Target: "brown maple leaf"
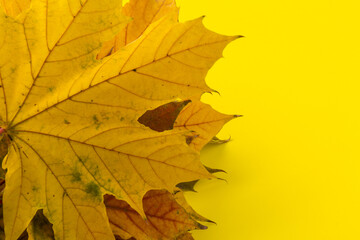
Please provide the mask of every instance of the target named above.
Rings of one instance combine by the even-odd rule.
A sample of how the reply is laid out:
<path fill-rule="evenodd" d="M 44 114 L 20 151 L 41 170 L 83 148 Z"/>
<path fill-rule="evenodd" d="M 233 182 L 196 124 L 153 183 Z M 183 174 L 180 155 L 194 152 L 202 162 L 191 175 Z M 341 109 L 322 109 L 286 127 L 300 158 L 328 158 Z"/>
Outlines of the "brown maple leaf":
<path fill-rule="evenodd" d="M 143 197 L 144 210 L 146 215 L 146 219 L 143 218 L 124 201 L 118 200 L 111 196 L 105 196 L 105 204 L 107 208 L 107 212 L 114 234 L 118 235 L 124 239 L 126 239 L 130 236 L 132 236 L 136 239 L 166 239 L 170 240 L 174 239 L 190 230 L 199 229 L 205 229 L 206 227 L 198 223 L 190 217 L 189 213 L 179 204 L 169 192 L 165 191 L 154 190 L 149 192 Z"/>

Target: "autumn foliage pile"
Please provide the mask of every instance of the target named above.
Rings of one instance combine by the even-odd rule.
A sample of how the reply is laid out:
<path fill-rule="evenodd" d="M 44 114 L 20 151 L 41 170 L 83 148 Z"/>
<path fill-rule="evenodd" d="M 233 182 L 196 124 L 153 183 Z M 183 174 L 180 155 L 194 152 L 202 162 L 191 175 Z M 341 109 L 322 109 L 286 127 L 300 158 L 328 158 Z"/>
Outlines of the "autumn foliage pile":
<path fill-rule="evenodd" d="M 202 23 L 202 18 L 183 23 L 178 22 L 178 8 L 173 0 L 132 0 L 123 7 L 120 0 L 26 0 L 2 0 L 0 18 L 0 115 L 1 155 L 3 171 L 1 175 L 2 221 L 3 229 L 0 234 L 0 238 L 8 240 L 24 239 L 47 240 L 169 239 L 186 240 L 193 239 L 189 231 L 207 228 L 198 222 L 210 222 L 195 212 L 186 202 L 183 192 L 199 179 L 215 177 L 211 174 L 217 171 L 203 166 L 199 159 L 200 150 L 214 137 L 225 123 L 237 116 L 218 113 L 208 105 L 199 101 L 202 93 L 214 91 L 205 84 L 206 71 L 221 57 L 224 46 L 238 37 L 223 36 L 207 30 Z"/>

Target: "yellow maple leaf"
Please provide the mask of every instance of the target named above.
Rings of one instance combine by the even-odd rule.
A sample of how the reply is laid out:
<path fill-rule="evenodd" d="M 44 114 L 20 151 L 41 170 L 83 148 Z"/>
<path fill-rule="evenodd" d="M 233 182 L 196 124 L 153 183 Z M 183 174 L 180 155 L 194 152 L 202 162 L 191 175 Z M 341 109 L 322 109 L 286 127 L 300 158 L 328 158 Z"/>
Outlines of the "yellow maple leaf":
<path fill-rule="evenodd" d="M 107 216 L 102 195 L 110 194 L 126 202 L 141 215 L 145 216 L 141 199 L 150 189 L 166 189 L 172 193 L 177 183 L 212 177 L 199 161 L 199 152 L 187 145 L 186 138 L 193 133 L 189 130 L 176 128 L 161 132 L 151 129 L 137 120 L 146 112 L 178 99 L 199 99 L 202 94 L 211 90 L 204 81 L 207 71 L 221 55 L 223 48 L 236 37 L 223 36 L 207 30 L 202 23 L 202 18 L 179 24 L 173 4 L 159 16 L 150 13 L 154 18 L 139 27 L 129 27 L 130 18 L 123 15 L 121 2 L 116 0 L 64 0 L 50 1 L 32 0 L 31 9 L 20 14 L 24 7 L 0 13 L 0 53 L 2 57 L 0 61 L 0 133 L 8 144 L 8 153 L 3 162 L 3 168 L 7 170 L 3 202 L 6 240 L 18 239 L 40 208 L 53 227 L 55 239 L 114 239 Z M 102 43 L 112 38 L 127 25 L 128 32 L 133 33 L 114 54 L 101 60 L 96 59 Z M 146 3 L 140 0 L 133 3 Z M 130 12 L 136 9 L 129 6 Z M 158 5 L 159 12 L 164 8 Z"/>

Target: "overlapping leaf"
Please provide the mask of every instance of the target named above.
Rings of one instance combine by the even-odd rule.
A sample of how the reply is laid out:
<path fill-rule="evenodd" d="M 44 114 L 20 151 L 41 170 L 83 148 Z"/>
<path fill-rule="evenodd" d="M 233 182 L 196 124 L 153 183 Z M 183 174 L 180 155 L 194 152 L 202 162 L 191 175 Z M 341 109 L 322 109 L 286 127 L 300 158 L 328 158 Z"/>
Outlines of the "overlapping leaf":
<path fill-rule="evenodd" d="M 186 233 L 187 231 L 195 229 L 203 229 L 204 227 L 191 218 L 187 212 L 177 203 L 172 195 L 166 191 L 149 191 L 144 197 L 143 201 L 144 205 L 144 210 L 147 216 L 146 221 L 124 201 L 117 200 L 113 197 L 109 196 L 105 196 L 105 203 L 111 225 L 115 234 L 125 239 L 129 238 L 130 235 L 138 239 L 164 239 L 172 240 Z"/>
<path fill-rule="evenodd" d="M 212 177 L 199 161 L 199 153 L 187 145 L 186 138 L 194 133 L 186 129 L 188 125 L 179 119 L 176 129 L 160 132 L 143 125 L 137 121 L 147 111 L 178 99 L 199 99 L 201 94 L 211 90 L 204 81 L 207 71 L 221 55 L 222 49 L 236 37 L 221 36 L 205 29 L 200 19 L 184 23 L 177 23 L 177 11 L 173 1 L 132 1 L 124 12 L 132 14 L 134 19 L 133 25 L 129 24 L 130 19 L 122 14 L 121 3 L 115 0 L 98 1 L 94 0 L 51 0 L 47 1 L 33 0 L 29 11 L 21 15 L 15 20 L 1 13 L 0 25 L 3 29 L 0 33 L 0 78 L 1 82 L 0 127 L 4 130 L 3 137 L 10 141 L 8 154 L 3 161 L 3 168 L 7 169 L 4 197 L 4 216 L 6 240 L 18 239 L 40 208 L 53 226 L 55 239 L 114 239 L 107 217 L 103 198 L 103 194 L 110 194 L 127 202 L 132 209 L 145 216 L 141 200 L 149 189 L 168 189 L 171 193 L 180 182 Z M 112 39 L 119 30 L 128 36 L 122 41 L 114 40 L 113 54 L 102 60 L 95 60 L 102 42 Z M 142 20 L 136 10 L 138 5 L 147 10 L 151 6 Z M 8 15 L 16 16 L 24 7 L 8 11 Z"/>
<path fill-rule="evenodd" d="M 157 21 L 162 18 L 172 13 L 175 20 L 177 19 L 178 8 L 176 6 L 175 0 L 145 0 L 141 1 L 131 1 L 124 6 L 123 10 L 123 14 L 132 18 L 133 20 L 119 33 L 111 41 L 105 42 L 101 50 L 98 55 L 99 60 L 100 59 L 113 53 L 119 50 L 123 47 L 127 45 L 141 36 L 152 23 Z"/>

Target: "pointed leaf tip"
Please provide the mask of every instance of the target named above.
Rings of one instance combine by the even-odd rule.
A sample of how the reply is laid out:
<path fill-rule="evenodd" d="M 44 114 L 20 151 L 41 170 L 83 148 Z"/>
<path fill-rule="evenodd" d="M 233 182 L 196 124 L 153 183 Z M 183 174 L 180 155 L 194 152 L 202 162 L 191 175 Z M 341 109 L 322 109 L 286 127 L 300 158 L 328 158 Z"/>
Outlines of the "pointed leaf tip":
<path fill-rule="evenodd" d="M 227 180 L 223 178 L 218 178 L 218 177 L 215 179 L 223 181 L 227 183 L 229 182 Z"/>
<path fill-rule="evenodd" d="M 200 230 L 204 230 L 208 229 L 208 227 L 204 225 L 200 224 L 198 226 Z"/>
<path fill-rule="evenodd" d="M 219 91 L 212 89 L 212 92 L 210 93 L 215 93 L 219 95 L 220 97 L 221 95 L 221 93 Z"/>
<path fill-rule="evenodd" d="M 226 173 L 226 174 L 228 173 L 224 170 L 220 169 L 216 169 L 205 166 L 205 167 L 207 170 L 209 172 L 213 174 L 214 173 L 220 173 L 218 172 Z"/>

